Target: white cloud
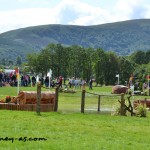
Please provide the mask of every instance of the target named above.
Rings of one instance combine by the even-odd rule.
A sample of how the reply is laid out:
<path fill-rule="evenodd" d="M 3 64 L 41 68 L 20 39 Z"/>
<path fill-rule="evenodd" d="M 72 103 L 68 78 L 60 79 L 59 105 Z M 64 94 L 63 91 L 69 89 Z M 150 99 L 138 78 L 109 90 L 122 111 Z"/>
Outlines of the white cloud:
<path fill-rule="evenodd" d="M 150 19 L 150 5 L 146 5 L 145 7 L 145 11 L 143 12 L 142 13 L 143 17 L 149 19 Z"/>
<path fill-rule="evenodd" d="M 146 7 L 150 6 L 150 4 L 143 3 L 147 1 L 143 0 L 123 0 L 119 0 L 110 8 L 112 9 L 103 8 L 96 6 L 98 7 L 95 7 L 87 5 L 79 5 L 81 6 L 78 11 L 81 15 L 77 18 L 74 20 L 69 22 L 69 24 L 70 24 L 89 25 L 107 23 L 121 21 L 127 20 L 134 19 L 144 18 L 146 14 L 148 15 L 150 10 L 150 9 L 146 9 Z M 149 12 L 146 13 L 146 11 L 147 11 Z M 83 6 L 83 10 L 82 8 Z"/>
<path fill-rule="evenodd" d="M 0 15 L 0 21 L 1 19 L 0 27 L 0 31 L 2 31 L 20 28 L 21 27 L 34 26 L 38 25 L 47 24 L 58 23 L 58 21 L 57 14 L 53 14 L 53 12 L 49 9 L 39 8 L 36 8 L 32 9 L 25 9 L 10 11 L 1 12 Z M 54 15 L 51 15 L 52 14 Z"/>
<path fill-rule="evenodd" d="M 35 7 L 38 6 L 42 6 L 47 5 L 53 2 L 54 1 L 58 1 L 56 0 L 15 0 L 19 2 L 18 3 L 22 4 L 35 5 Z"/>
<path fill-rule="evenodd" d="M 146 10 L 145 9 L 145 4 L 146 6 L 145 2 L 144 4 L 145 0 L 125 0 L 127 1 L 118 0 L 118 1 L 115 7 L 114 6 L 113 14 L 115 14 L 116 18 L 116 20 L 120 21 L 124 20 L 133 19 L 138 19 L 144 17 L 143 14 Z"/>
<path fill-rule="evenodd" d="M 59 10 L 60 17 L 59 17 L 61 22 L 67 18 L 69 17 L 67 16 L 73 16 L 73 14 L 77 15 L 73 18 L 70 17 L 70 21 L 69 18 L 67 24 L 85 25 L 95 24 L 99 23 L 107 22 L 111 16 L 109 12 L 109 11 L 106 10 L 101 8 L 102 7 L 96 7 L 92 6 L 89 4 L 83 3 L 80 1 L 74 1 L 66 0 L 61 2 L 55 9 Z"/>
<path fill-rule="evenodd" d="M 150 7 L 150 4 L 145 2 L 147 2 L 147 0 L 116 0 L 114 4 L 110 7 L 104 7 L 97 5 L 98 6 L 93 6 L 89 4 L 85 3 L 84 3 L 80 0 L 75 1 L 65 0 L 57 6 L 56 9 L 58 9 L 60 14 L 61 14 L 59 18 L 60 20 L 60 24 L 66 17 L 67 19 L 69 15 L 76 14 L 76 17 L 68 19 L 67 22 L 68 20 L 67 24 L 82 25 L 91 25 L 107 23 L 121 21 L 127 20 L 134 19 L 144 18 L 145 15 L 143 14 L 149 14 L 145 12 L 150 10 L 150 9 L 144 9 L 149 5 Z M 92 2 L 96 2 L 96 0 Z"/>

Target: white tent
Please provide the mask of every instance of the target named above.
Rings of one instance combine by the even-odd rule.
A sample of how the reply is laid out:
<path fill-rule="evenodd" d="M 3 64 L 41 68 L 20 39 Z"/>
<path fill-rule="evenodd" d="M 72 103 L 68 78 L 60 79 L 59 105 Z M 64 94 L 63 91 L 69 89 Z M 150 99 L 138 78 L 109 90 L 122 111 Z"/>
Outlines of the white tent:
<path fill-rule="evenodd" d="M 4 69 L 4 72 L 8 74 L 13 73 L 16 71 L 12 69 Z"/>

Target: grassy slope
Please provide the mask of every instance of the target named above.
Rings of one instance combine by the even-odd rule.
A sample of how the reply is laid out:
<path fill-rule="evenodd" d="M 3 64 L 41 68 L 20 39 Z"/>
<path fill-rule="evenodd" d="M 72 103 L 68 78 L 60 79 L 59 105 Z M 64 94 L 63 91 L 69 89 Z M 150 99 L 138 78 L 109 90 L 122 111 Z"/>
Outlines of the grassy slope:
<path fill-rule="evenodd" d="M 138 50 L 148 50 L 150 49 L 149 45 L 150 21 L 149 19 L 134 20 L 121 22 L 120 22 L 91 26 L 83 26 L 61 25 L 47 25 L 25 28 L 16 30 L 0 34 L 0 58 L 8 58 L 15 59 L 16 53 L 20 56 L 25 58 L 27 53 L 40 50 L 44 47 L 51 43 L 60 43 L 66 45 L 80 45 L 85 47 L 102 48 L 107 51 L 114 51 L 120 55 L 128 55 Z M 7 55 L 11 53 L 11 55 Z"/>

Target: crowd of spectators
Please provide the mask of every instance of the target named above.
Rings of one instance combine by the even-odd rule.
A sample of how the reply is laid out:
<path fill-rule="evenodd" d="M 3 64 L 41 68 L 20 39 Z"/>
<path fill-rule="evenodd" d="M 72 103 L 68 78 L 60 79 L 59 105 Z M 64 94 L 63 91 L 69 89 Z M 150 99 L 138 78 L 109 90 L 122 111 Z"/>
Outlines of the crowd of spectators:
<path fill-rule="evenodd" d="M 8 85 L 13 86 L 17 86 L 17 76 L 15 72 L 13 73 L 11 73 L 9 74 L 2 71 L 0 71 L 0 87 L 5 86 L 10 86 Z"/>
<path fill-rule="evenodd" d="M 4 71 L 0 71 L 0 87 L 5 86 L 17 86 L 18 84 L 18 77 L 15 71 L 14 72 L 6 73 Z M 32 86 L 35 86 L 36 82 L 36 80 L 35 76 L 30 77 L 29 75 L 21 75 L 20 80 L 21 81 L 20 85 L 23 86 L 28 86 L 32 84 Z"/>
<path fill-rule="evenodd" d="M 23 86 L 26 87 L 31 86 L 35 86 L 37 81 L 41 81 L 42 85 L 44 85 L 46 87 L 52 87 L 52 88 L 56 86 L 60 87 L 61 89 L 62 87 L 63 81 L 63 77 L 61 76 L 53 80 L 51 78 L 49 82 L 49 78 L 48 76 L 44 78 L 38 78 L 38 79 L 34 76 L 35 75 L 31 76 L 27 74 L 24 75 L 20 75 L 19 80 L 19 86 Z M 15 71 L 10 73 L 5 73 L 4 71 L 0 71 L 0 87 L 5 86 L 18 86 L 18 77 Z M 75 88 L 74 89 L 78 87 L 85 86 L 86 82 L 85 80 L 80 79 L 72 77 L 71 79 L 70 77 L 67 83 L 68 84 L 64 84 L 69 88 L 73 88 L 71 89 Z M 92 89 L 92 81 L 91 84 L 89 86 L 90 89 Z"/>

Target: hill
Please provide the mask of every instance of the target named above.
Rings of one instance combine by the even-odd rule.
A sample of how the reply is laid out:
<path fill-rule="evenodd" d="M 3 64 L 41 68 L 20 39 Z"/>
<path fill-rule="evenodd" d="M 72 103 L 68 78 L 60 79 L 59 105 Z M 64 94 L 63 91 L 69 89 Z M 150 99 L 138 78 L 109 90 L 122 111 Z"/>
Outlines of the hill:
<path fill-rule="evenodd" d="M 25 59 L 27 53 L 39 51 L 50 43 L 60 43 L 67 46 L 72 45 L 80 45 L 84 47 L 102 48 L 106 51 L 113 51 L 120 55 L 128 55 L 138 50 L 144 50 L 142 51 L 150 50 L 150 46 L 149 42 L 150 36 L 150 19 L 141 19 L 137 20 L 132 20 L 120 22 L 111 23 L 99 25 L 89 26 L 62 25 L 46 25 L 31 27 L 23 28 L 7 32 L 0 34 L 0 59 L 5 58 L 11 60 L 16 60 L 16 57 L 19 56 Z"/>

